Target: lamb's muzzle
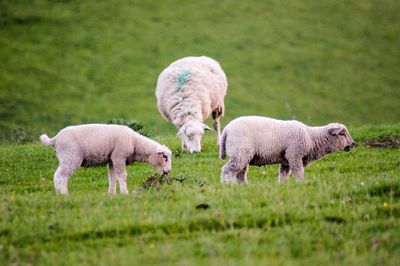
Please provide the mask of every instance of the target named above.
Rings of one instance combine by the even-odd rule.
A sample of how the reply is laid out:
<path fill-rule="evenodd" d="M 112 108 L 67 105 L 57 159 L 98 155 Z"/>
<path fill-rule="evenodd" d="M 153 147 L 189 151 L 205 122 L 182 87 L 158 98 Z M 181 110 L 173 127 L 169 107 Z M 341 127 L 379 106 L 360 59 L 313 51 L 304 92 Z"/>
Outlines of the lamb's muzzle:
<path fill-rule="evenodd" d="M 349 152 L 350 150 L 356 146 L 356 145 L 354 142 L 350 145 L 345 146 L 344 150 L 345 152 Z"/>

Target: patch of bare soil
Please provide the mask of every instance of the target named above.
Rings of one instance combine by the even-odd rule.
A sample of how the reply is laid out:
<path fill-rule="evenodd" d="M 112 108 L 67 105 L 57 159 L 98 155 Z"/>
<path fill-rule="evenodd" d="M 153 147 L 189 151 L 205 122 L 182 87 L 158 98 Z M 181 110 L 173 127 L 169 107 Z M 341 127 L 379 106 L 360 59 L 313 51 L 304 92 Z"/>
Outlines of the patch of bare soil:
<path fill-rule="evenodd" d="M 169 176 L 166 174 L 161 175 L 157 174 L 155 174 L 150 176 L 143 182 L 142 187 L 145 189 L 149 189 L 154 187 L 158 187 L 158 186 L 168 182 L 171 180 Z"/>
<path fill-rule="evenodd" d="M 400 148 L 400 136 L 386 136 L 382 138 L 375 138 L 367 140 L 364 143 L 367 147 L 372 148 L 394 148 L 392 149 Z"/>

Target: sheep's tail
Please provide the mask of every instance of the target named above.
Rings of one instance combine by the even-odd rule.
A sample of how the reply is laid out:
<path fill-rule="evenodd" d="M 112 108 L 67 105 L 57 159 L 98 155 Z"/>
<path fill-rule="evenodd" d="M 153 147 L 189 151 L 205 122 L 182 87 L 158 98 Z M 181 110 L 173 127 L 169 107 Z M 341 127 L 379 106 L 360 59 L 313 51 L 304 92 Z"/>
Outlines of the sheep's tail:
<path fill-rule="evenodd" d="M 50 139 L 46 134 L 44 134 L 40 136 L 40 141 L 45 145 L 54 147 L 55 145 L 55 138 Z"/>
<path fill-rule="evenodd" d="M 221 139 L 220 148 L 220 159 L 225 159 L 226 157 L 226 141 L 227 135 L 226 131 L 223 131 Z"/>

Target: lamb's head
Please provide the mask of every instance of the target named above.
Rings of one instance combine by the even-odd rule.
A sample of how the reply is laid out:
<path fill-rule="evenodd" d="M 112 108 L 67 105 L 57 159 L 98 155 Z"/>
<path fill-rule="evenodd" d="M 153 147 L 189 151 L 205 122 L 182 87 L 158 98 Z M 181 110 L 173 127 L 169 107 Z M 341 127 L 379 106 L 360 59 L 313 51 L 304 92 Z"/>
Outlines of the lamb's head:
<path fill-rule="evenodd" d="M 149 162 L 152 165 L 160 171 L 161 173 L 166 174 L 170 172 L 171 168 L 172 157 L 172 153 L 165 145 L 161 145 L 156 148 L 156 149 L 155 153 L 150 155 Z"/>
<path fill-rule="evenodd" d="M 204 130 L 211 130 L 211 128 L 201 122 L 197 121 L 188 121 L 180 128 L 177 134 L 181 137 L 182 141 L 182 148 L 183 150 L 187 150 L 192 153 L 195 152 L 200 152 L 201 150 L 201 139 L 204 133 Z"/>
<path fill-rule="evenodd" d="M 352 138 L 347 128 L 342 124 L 336 123 L 332 123 L 327 126 L 327 129 L 329 134 L 332 138 L 332 143 L 333 147 L 332 148 L 333 150 L 337 150 L 339 149 L 348 152 L 352 148 L 355 146 L 354 140 Z"/>

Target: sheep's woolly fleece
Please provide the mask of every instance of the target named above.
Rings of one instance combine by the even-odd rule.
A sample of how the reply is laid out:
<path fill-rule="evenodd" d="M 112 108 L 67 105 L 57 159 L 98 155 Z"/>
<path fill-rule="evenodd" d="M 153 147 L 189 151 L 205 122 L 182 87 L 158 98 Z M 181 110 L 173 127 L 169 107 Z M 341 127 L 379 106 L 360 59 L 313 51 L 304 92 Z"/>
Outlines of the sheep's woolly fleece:
<path fill-rule="evenodd" d="M 208 116 L 213 115 L 214 127 L 217 132 L 217 141 L 219 144 L 220 136 L 220 117 L 224 115 L 224 99 L 228 85 L 226 76 L 218 62 L 208 57 L 202 56 L 200 57 L 186 57 L 174 62 L 162 71 L 158 78 L 156 91 L 157 105 L 160 112 L 163 117 L 174 124 L 179 130 L 183 143 L 183 148 L 194 145 L 193 149 L 199 151 L 201 137 L 207 127 L 203 122 Z M 187 130 L 199 133 L 197 144 L 185 142 L 185 135 Z M 187 122 L 191 122 L 191 126 L 183 127 Z M 195 127 L 190 130 L 189 127 Z"/>
<path fill-rule="evenodd" d="M 201 57 L 186 57 L 176 61 L 162 71 L 158 79 L 156 91 L 157 103 L 160 112 L 165 119 L 172 122 L 179 128 L 189 120 L 197 120 L 202 122 L 210 115 L 213 110 L 223 107 L 223 100 L 227 90 L 228 83 L 225 75 L 218 62 L 208 57 L 203 56 Z"/>
<path fill-rule="evenodd" d="M 183 88 L 183 86 L 190 76 L 191 74 L 191 72 L 187 70 L 183 70 L 182 72 L 178 74 L 177 81 L 177 89 L 179 93 Z"/>

